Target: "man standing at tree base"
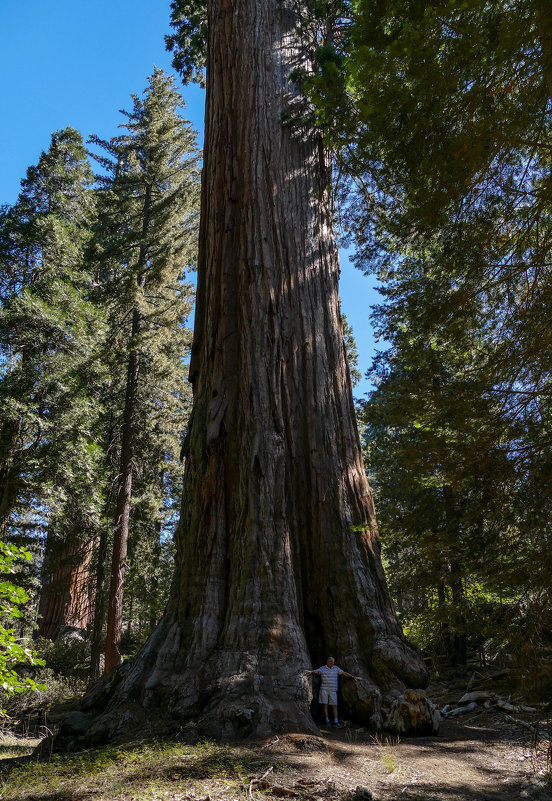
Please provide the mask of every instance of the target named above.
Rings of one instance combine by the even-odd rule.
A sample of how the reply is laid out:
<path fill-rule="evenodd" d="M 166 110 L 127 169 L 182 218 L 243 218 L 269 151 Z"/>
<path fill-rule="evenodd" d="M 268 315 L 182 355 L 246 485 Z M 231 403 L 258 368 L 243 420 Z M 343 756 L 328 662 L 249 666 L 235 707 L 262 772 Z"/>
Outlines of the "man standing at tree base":
<path fill-rule="evenodd" d="M 319 693 L 319 701 L 323 707 L 326 728 L 332 728 L 328 716 L 328 703 L 332 708 L 334 721 L 333 725 L 337 728 L 342 728 L 338 718 L 337 703 L 338 681 L 339 674 L 347 678 L 351 678 L 355 681 L 360 680 L 360 677 L 356 677 L 351 674 L 344 671 L 336 665 L 333 656 L 329 656 L 325 665 L 315 670 L 306 672 L 310 675 L 316 674 L 321 676 L 321 685 Z"/>

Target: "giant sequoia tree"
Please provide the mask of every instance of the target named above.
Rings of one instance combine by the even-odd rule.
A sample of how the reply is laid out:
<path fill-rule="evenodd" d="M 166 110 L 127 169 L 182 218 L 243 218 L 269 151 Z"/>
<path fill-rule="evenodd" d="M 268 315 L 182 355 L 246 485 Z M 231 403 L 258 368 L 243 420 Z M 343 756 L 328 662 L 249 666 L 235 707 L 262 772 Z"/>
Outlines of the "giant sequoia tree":
<path fill-rule="evenodd" d="M 208 31 L 206 124 L 197 306 L 190 373 L 194 388 L 194 410 L 184 451 L 186 462 L 181 520 L 177 534 L 177 571 L 167 612 L 125 679 L 119 697 L 139 700 L 142 707 L 165 709 L 180 717 L 199 715 L 205 728 L 215 733 L 262 733 L 285 729 L 311 730 L 309 685 L 303 671 L 332 651 L 348 670 L 363 677 L 363 682 L 347 689 L 352 714 L 379 727 L 384 706 L 407 685 L 422 685 L 427 677 L 419 653 L 405 641 L 388 594 L 381 565 L 373 504 L 362 462 L 339 312 L 337 251 L 332 233 L 329 163 L 319 136 L 306 120 L 303 97 L 289 80 L 294 69 L 311 70 L 307 4 L 266 0 L 208 0 L 206 25 L 192 2 L 174 8 L 174 18 L 181 26 L 181 64 L 186 68 L 187 46 Z M 125 718 L 113 715 L 114 728 Z"/>

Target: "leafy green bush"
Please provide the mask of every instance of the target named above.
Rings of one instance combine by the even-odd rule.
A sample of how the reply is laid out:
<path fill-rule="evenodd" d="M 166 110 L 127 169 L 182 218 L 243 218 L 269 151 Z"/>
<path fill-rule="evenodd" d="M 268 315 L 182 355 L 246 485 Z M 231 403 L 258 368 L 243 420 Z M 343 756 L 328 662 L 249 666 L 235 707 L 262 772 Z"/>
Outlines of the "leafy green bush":
<path fill-rule="evenodd" d="M 483 583 L 474 579 L 463 581 L 461 602 L 444 592 L 440 599 L 437 592 L 428 592 L 423 602 L 404 606 L 401 619 L 405 635 L 414 642 L 427 654 L 436 659 L 446 656 L 447 650 L 446 640 L 456 634 L 465 637 L 468 650 L 479 652 L 482 661 L 500 659 L 501 654 L 511 651 L 514 646 L 516 626 L 514 627 L 516 603 L 514 598 L 502 598 L 487 589 Z"/>
<path fill-rule="evenodd" d="M 16 637 L 14 628 L 9 628 L 10 622 L 22 616 L 19 606 L 29 600 L 27 593 L 21 588 L 16 586 L 8 580 L 2 580 L 0 584 L 0 688 L 4 694 L 19 693 L 29 690 L 43 689 L 33 678 L 23 675 L 16 670 L 17 666 L 25 665 L 34 666 L 43 664 L 34 651 L 26 645 L 24 640 Z M 15 563 L 19 560 L 31 561 L 32 557 L 30 553 L 24 549 L 8 543 L 0 542 L 0 573 L 9 575 L 15 573 Z"/>

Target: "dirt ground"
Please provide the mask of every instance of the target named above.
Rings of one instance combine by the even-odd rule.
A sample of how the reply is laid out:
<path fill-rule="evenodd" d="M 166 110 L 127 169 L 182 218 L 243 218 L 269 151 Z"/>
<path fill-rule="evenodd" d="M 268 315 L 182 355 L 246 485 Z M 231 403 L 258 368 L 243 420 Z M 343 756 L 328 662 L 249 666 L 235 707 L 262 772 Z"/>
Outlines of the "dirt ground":
<path fill-rule="evenodd" d="M 3 760 L 8 772 L 0 771 L 0 798 L 9 801 L 258 801 L 290 798 L 299 801 L 488 801 L 552 801 L 549 725 L 540 728 L 543 739 L 536 743 L 531 731 L 540 715 L 517 713 L 517 720 L 498 708 L 481 708 L 452 720 L 444 719 L 438 736 L 411 739 L 373 735 L 356 724 L 320 732 L 320 736 L 296 734 L 275 737 L 263 742 L 214 743 L 200 740 L 185 729 L 168 741 L 150 744 L 146 741 L 110 749 L 55 756 L 37 764 L 36 757 Z M 4 756 L 17 756 L 16 750 Z"/>
<path fill-rule="evenodd" d="M 285 758 L 287 768 L 281 783 L 291 788 L 297 783 L 300 790 L 303 782 L 320 782 L 331 790 L 322 794 L 330 797 L 332 785 L 340 796 L 345 792 L 354 793 L 357 787 L 366 788 L 376 801 L 501 801 L 515 801 L 525 798 L 552 799 L 552 789 L 547 772 L 546 743 L 537 748 L 531 744 L 530 731 L 504 721 L 504 715 L 490 712 L 482 714 L 473 722 L 465 724 L 444 720 L 439 736 L 413 739 L 372 738 L 364 731 L 354 727 L 322 733 L 321 739 L 289 736 L 264 747 L 278 759 Z M 314 796 L 322 789 L 312 787 Z M 281 777 L 274 777 L 273 784 Z"/>

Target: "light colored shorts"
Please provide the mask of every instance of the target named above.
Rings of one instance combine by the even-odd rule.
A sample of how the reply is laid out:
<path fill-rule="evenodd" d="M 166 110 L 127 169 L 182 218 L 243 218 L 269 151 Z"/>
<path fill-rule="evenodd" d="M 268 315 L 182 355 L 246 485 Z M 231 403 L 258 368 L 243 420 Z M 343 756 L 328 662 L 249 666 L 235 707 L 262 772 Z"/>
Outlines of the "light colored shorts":
<path fill-rule="evenodd" d="M 337 706 L 337 692 L 332 692 L 325 689 L 320 689 L 319 694 L 319 702 L 323 704 L 328 704 Z"/>

